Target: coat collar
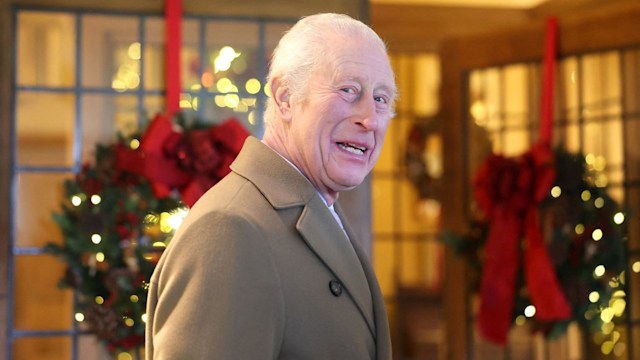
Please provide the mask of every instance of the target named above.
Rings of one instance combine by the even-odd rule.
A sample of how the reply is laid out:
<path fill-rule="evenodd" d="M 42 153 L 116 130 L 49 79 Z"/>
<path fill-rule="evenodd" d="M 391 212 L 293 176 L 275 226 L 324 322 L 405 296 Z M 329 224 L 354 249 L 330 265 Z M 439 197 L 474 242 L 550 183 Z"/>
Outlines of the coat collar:
<path fill-rule="evenodd" d="M 370 287 L 370 275 L 365 273 L 363 262 L 365 262 L 351 246 L 349 240 L 334 218 L 316 190 L 309 181 L 284 159 L 267 146 L 254 137 L 248 137 L 242 150 L 231 166 L 232 170 L 252 182 L 276 210 L 299 206 L 304 207 L 296 225 L 297 229 L 306 243 L 342 283 L 350 294 L 366 321 L 375 339 L 376 328 L 373 316 L 372 293 Z M 346 232 L 352 240 L 355 235 L 345 223 Z M 329 291 L 329 283 L 326 290 Z"/>
<path fill-rule="evenodd" d="M 230 167 L 233 171 L 244 177 L 256 185 L 259 190 L 275 209 L 282 209 L 307 204 L 317 193 L 312 184 L 282 157 L 255 137 L 250 136 L 246 140 L 242 150 Z"/>

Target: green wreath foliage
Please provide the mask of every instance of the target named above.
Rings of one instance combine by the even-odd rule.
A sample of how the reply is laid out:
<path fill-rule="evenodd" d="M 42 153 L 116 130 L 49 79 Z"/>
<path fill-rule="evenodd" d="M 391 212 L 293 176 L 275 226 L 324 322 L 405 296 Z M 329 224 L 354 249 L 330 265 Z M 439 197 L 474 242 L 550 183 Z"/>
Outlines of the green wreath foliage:
<path fill-rule="evenodd" d="M 178 197 L 156 198 L 149 182 L 142 176 L 115 168 L 115 151 L 118 146 L 126 146 L 124 139 L 120 139 L 117 145 L 98 145 L 95 152 L 95 163 L 86 164 L 75 178 L 64 181 L 64 186 L 66 198 L 59 212 L 52 215 L 61 230 L 65 241 L 61 244 L 48 244 L 46 250 L 61 257 L 67 265 L 66 275 L 58 285 L 63 288 L 72 288 L 77 291 L 76 310 L 88 325 L 89 329 L 108 345 L 109 350 L 132 349 L 141 346 L 144 341 L 144 319 L 146 300 L 146 283 L 152 274 L 160 249 L 153 244 L 164 244 L 172 233 L 159 231 L 161 214 L 174 213 L 183 207 Z"/>
<path fill-rule="evenodd" d="M 570 323 L 575 321 L 587 332 L 612 336 L 615 327 L 626 315 L 626 219 L 629 213 L 609 195 L 602 182 L 603 172 L 586 162 L 584 156 L 557 149 L 555 153 L 555 166 L 556 174 L 555 185 L 549 195 L 539 206 L 542 230 L 550 257 L 554 266 L 557 278 L 572 310 L 571 318 L 564 321 L 545 323 L 538 321 L 535 316 L 525 316 L 525 309 L 531 305 L 521 267 L 517 285 L 513 316 L 513 325 L 529 322 L 533 331 L 541 331 L 552 338 L 563 334 Z M 482 214 L 472 214 L 472 219 L 465 234 L 457 234 L 446 230 L 441 237 L 442 241 L 467 260 L 472 288 L 478 290 L 485 256 L 484 247 L 488 232 L 488 223 Z"/>
<path fill-rule="evenodd" d="M 159 115 L 149 125 L 144 133 L 126 137 L 121 136 L 112 144 L 96 146 L 94 160 L 83 165 L 78 174 L 64 182 L 64 199 L 59 212 L 53 213 L 53 219 L 60 228 L 63 238 L 62 243 L 48 243 L 44 250 L 59 257 L 68 267 L 58 287 L 74 289 L 76 318 L 82 327 L 95 334 L 110 352 L 134 350 L 144 345 L 146 303 L 148 282 L 161 254 L 187 211 L 186 205 L 190 205 L 208 188 L 229 172 L 229 165 L 240 149 L 248 133 L 234 118 L 219 125 L 205 126 L 200 121 L 189 125 L 180 116 L 175 123 Z M 142 150 L 145 141 L 152 145 Z M 173 183 L 162 183 L 167 178 Z"/>

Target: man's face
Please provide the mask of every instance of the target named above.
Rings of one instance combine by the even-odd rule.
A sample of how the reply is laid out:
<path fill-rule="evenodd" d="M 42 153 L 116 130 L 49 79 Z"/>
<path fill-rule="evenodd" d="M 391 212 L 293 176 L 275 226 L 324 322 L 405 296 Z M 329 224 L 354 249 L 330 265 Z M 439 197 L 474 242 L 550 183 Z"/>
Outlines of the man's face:
<path fill-rule="evenodd" d="M 361 183 L 374 166 L 380 154 L 386 132 L 392 113 L 392 102 L 395 95 L 395 86 L 393 74 L 386 54 L 382 49 L 361 39 L 352 39 L 348 41 L 336 38 L 330 47 L 323 65 L 310 77 L 305 99 L 291 98 L 291 119 L 289 152 L 291 159 L 310 180 L 326 199 L 332 203 L 337 196 L 337 192 L 353 188 Z"/>

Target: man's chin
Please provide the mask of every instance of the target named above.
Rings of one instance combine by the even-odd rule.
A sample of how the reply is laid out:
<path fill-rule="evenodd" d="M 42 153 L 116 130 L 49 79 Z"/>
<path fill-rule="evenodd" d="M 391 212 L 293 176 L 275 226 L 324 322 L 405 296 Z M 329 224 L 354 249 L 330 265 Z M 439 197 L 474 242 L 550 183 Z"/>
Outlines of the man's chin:
<path fill-rule="evenodd" d="M 336 184 L 336 188 L 338 192 L 351 190 L 360 185 L 364 181 L 366 176 L 359 176 L 355 177 L 351 177 L 340 179 L 343 181 L 337 181 Z"/>

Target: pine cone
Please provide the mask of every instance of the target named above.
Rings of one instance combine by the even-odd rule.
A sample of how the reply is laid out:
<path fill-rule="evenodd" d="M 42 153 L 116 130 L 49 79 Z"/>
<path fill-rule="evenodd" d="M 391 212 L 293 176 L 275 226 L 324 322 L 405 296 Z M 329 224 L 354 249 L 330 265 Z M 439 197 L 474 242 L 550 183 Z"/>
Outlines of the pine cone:
<path fill-rule="evenodd" d="M 120 324 L 121 317 L 117 313 L 111 306 L 105 305 L 92 304 L 85 313 L 85 319 L 89 325 L 91 331 L 95 333 L 99 338 L 111 341 L 117 338 L 118 334 L 118 328 Z"/>

